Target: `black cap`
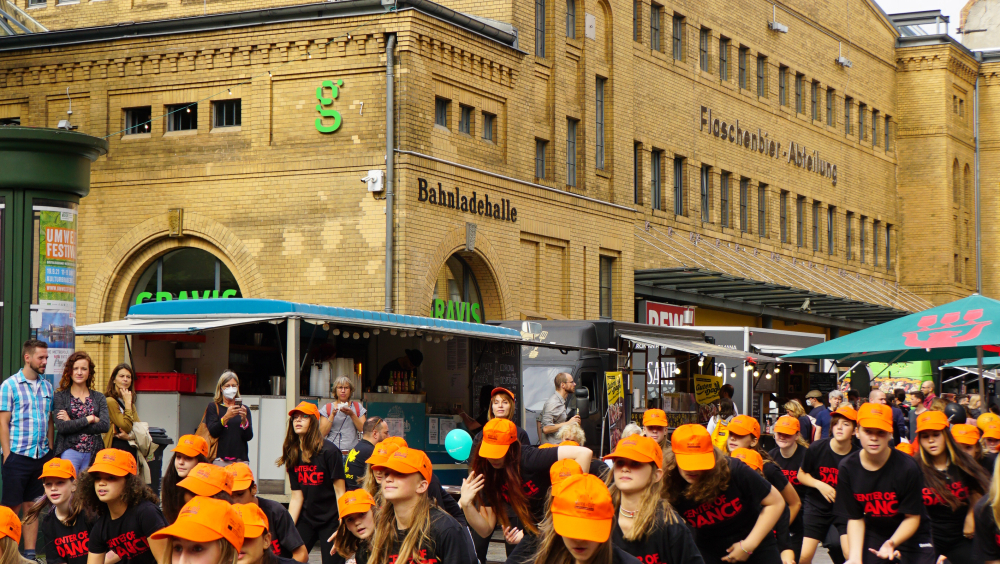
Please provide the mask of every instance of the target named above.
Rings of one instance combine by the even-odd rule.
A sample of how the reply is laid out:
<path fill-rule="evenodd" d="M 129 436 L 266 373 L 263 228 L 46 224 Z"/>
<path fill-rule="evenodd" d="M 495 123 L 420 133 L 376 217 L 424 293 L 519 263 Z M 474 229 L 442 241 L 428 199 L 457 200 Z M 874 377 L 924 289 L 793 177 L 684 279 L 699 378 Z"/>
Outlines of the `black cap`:
<path fill-rule="evenodd" d="M 421 351 L 414 349 L 405 349 L 405 354 L 409 359 L 414 366 L 415 367 L 419 367 L 422 363 L 423 359 L 423 355 Z"/>

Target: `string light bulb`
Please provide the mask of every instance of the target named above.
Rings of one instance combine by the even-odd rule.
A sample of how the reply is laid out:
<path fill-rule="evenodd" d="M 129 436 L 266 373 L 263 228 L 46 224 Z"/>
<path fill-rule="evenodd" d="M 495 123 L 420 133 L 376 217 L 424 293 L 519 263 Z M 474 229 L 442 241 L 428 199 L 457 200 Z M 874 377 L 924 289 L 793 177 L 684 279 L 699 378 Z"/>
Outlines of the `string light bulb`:
<path fill-rule="evenodd" d="M 391 329 L 390 331 L 390 335 L 395 336 L 396 336 L 398 332 L 397 329 Z"/>
<path fill-rule="evenodd" d="M 369 332 L 365 331 L 363 334 L 363 338 L 368 339 L 370 336 Z"/>
<path fill-rule="evenodd" d="M 754 377 L 759 377 L 760 375 L 759 371 L 755 370 L 753 373 Z"/>
<path fill-rule="evenodd" d="M 731 378 L 734 379 L 737 377 L 737 374 L 734 368 L 731 373 Z"/>
<path fill-rule="evenodd" d="M 716 377 L 723 377 L 723 373 L 721 370 L 716 372 Z"/>
<path fill-rule="evenodd" d="M 375 335 L 379 335 L 380 333 L 380 329 L 376 329 L 378 328 L 374 329 L 373 328 L 372 333 Z"/>
<path fill-rule="evenodd" d="M 704 365 L 704 360 L 700 358 L 699 357 L 698 365 L 699 367 L 703 367 Z"/>
<path fill-rule="evenodd" d="M 674 370 L 674 372 L 676 375 L 680 375 L 681 373 L 681 369 L 678 367 L 677 366 Z"/>
<path fill-rule="evenodd" d="M 776 374 L 780 373 L 780 366 L 776 366 L 774 370 L 775 375 Z"/>
<path fill-rule="evenodd" d="M 356 340 L 357 340 L 361 337 L 360 336 L 358 332 L 354 332 L 353 334 L 353 338 Z"/>
<path fill-rule="evenodd" d="M 772 374 L 771 373 L 767 373 L 766 375 L 766 379 L 770 379 L 772 378 Z"/>
<path fill-rule="evenodd" d="M 339 328 L 334 328 L 332 333 L 336 336 L 340 335 L 341 332 Z"/>

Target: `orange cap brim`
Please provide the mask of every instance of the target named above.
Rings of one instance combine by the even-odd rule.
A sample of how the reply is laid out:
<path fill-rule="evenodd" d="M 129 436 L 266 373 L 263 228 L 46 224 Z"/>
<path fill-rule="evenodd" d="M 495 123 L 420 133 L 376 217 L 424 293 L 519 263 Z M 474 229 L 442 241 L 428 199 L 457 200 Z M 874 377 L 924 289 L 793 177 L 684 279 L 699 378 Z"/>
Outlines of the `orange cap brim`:
<path fill-rule="evenodd" d="M 420 473 L 419 470 L 408 465 L 404 464 L 397 460 L 390 458 L 390 459 L 381 464 L 377 465 L 378 468 L 387 468 L 403 474 L 411 474 Z M 421 474 L 425 479 L 430 480 L 430 476 L 425 476 Z"/>
<path fill-rule="evenodd" d="M 774 432 L 779 433 L 790 435 L 800 432 L 800 429 L 789 425 L 780 424 L 776 424 L 774 428 Z"/>
<path fill-rule="evenodd" d="M 552 520 L 554 529 L 559 535 L 570 538 L 601 543 L 607 542 L 610 537 L 614 519 L 596 520 L 553 513 Z"/>
<path fill-rule="evenodd" d="M 262 525 L 248 525 L 244 524 L 244 537 L 248 539 L 251 538 L 257 538 L 261 536 L 267 529 Z"/>
<path fill-rule="evenodd" d="M 713 469 L 716 463 L 714 450 L 706 453 L 679 453 L 674 450 L 674 456 L 677 464 L 682 470 L 689 471 L 703 471 Z"/>
<path fill-rule="evenodd" d="M 175 522 L 175 523 L 152 534 L 149 538 L 156 539 L 162 539 L 168 537 L 173 537 L 188 540 L 194 542 L 208 542 L 224 538 L 220 533 L 200 524 L 188 522 Z"/>
<path fill-rule="evenodd" d="M 882 430 L 890 433 L 893 432 L 892 423 L 879 418 L 863 418 L 858 420 L 858 426 L 866 428 L 873 428 Z"/>
<path fill-rule="evenodd" d="M 479 452 L 479 456 L 491 459 L 499 459 L 504 457 L 509 449 L 509 445 L 500 445 L 490 444 L 483 441 L 480 446 Z"/>
<path fill-rule="evenodd" d="M 104 463 L 95 463 L 87 469 L 87 473 L 94 473 L 98 472 L 120 477 L 122 477 L 132 474 L 127 470 L 119 467 Z"/>
<path fill-rule="evenodd" d="M 656 458 L 631 449 L 621 449 L 603 457 L 604 460 L 619 458 L 623 458 L 642 463 L 654 463 L 659 468 L 662 464 L 662 459 L 656 459 Z"/>
<path fill-rule="evenodd" d="M 176 453 L 180 453 L 191 458 L 195 458 L 203 453 L 196 449 L 187 445 L 178 445 L 172 450 Z"/>
<path fill-rule="evenodd" d="M 75 476 L 70 472 L 58 469 L 45 469 L 38 479 L 50 478 L 67 479 L 75 479 Z"/>
<path fill-rule="evenodd" d="M 177 485 L 178 486 L 186 489 L 198 496 L 211 497 L 224 490 L 220 487 L 211 485 L 203 481 L 194 479 L 187 477 L 180 481 Z"/>
<path fill-rule="evenodd" d="M 365 513 L 371 509 L 372 505 L 365 503 L 358 503 L 343 507 L 343 508 L 340 512 L 340 518 L 342 519 L 347 516 L 354 514 Z"/>
<path fill-rule="evenodd" d="M 233 487 L 233 492 L 245 490 L 251 487 L 253 480 L 234 480 Z"/>
<path fill-rule="evenodd" d="M 935 424 L 934 422 L 930 422 L 922 425 L 918 425 L 916 431 L 918 433 L 924 431 L 938 431 L 942 430 L 947 427 L 948 427 L 948 423 L 940 424 L 941 423 Z"/>

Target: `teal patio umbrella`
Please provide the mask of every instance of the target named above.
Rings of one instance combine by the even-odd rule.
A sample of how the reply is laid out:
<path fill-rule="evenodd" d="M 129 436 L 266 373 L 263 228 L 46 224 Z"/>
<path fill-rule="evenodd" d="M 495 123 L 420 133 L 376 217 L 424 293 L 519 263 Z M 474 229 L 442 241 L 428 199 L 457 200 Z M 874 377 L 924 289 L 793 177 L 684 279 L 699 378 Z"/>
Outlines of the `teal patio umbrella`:
<path fill-rule="evenodd" d="M 973 357 L 957 360 L 947 364 L 942 365 L 941 368 L 976 368 L 978 365 L 978 358 Z M 991 370 L 1000 367 L 1000 357 L 996 356 L 990 356 L 982 358 L 982 369 Z"/>

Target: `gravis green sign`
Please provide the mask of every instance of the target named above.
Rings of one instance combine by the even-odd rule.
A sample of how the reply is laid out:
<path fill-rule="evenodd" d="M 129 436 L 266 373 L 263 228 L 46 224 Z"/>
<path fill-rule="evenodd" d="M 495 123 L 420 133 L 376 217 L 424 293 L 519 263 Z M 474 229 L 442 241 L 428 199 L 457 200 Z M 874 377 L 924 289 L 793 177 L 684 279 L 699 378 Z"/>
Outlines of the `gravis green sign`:
<path fill-rule="evenodd" d="M 233 289 L 228 289 L 223 291 L 221 297 L 218 290 L 204 290 L 200 296 L 197 290 L 191 292 L 191 298 L 188 298 L 188 291 L 180 291 L 177 300 L 220 298 L 232 298 L 237 294 L 237 290 Z M 150 292 L 142 292 L 137 295 L 135 304 L 138 305 L 154 298 L 154 294 Z M 172 301 L 174 298 L 170 292 L 155 292 L 155 302 L 168 301 Z"/>
<path fill-rule="evenodd" d="M 332 109 L 332 105 L 339 95 L 339 87 L 343 86 L 343 80 L 332 81 L 326 79 L 316 91 L 316 98 L 320 103 L 315 107 L 322 117 L 316 118 L 315 123 L 316 130 L 322 133 L 330 133 L 334 132 L 340 128 L 342 121 L 341 114 L 336 110 Z M 333 124 L 326 125 L 323 118 L 333 118 Z M 325 97 L 323 91 L 328 88 L 331 92 L 330 97 Z"/>
<path fill-rule="evenodd" d="M 458 302 L 448 300 L 434 299 L 432 305 L 432 318 L 445 319 L 479 323 L 482 322 L 480 311 L 480 304 L 476 303 Z"/>

